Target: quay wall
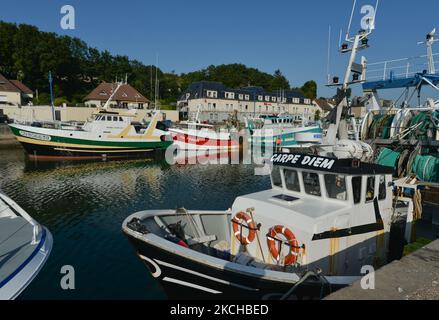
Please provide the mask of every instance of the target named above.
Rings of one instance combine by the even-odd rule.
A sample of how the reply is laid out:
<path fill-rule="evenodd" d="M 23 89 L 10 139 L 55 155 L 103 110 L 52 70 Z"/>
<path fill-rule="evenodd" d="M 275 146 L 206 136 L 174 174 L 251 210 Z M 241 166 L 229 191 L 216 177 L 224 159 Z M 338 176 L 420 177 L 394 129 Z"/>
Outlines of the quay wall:
<path fill-rule="evenodd" d="M 375 288 L 366 290 L 361 287 L 361 281 L 356 282 L 351 286 L 340 290 L 326 297 L 326 300 L 439 300 L 439 239 L 404 257 L 400 261 L 395 261 L 381 268 L 374 273 L 375 279 Z"/>
<path fill-rule="evenodd" d="M 9 106 L 0 106 L 0 111 L 1 111 L 10 118 L 21 121 L 52 121 L 52 110 L 50 106 L 21 106 L 23 107 Z M 59 121 L 74 121 L 83 122 L 90 118 L 95 108 L 81 107 L 54 107 Z M 172 110 L 162 110 L 161 112 L 166 115 L 166 119 L 175 122 L 179 120 L 179 115 L 178 111 Z M 145 117 L 152 110 L 140 109 L 136 111 L 138 115 L 136 120 L 138 121 Z"/>

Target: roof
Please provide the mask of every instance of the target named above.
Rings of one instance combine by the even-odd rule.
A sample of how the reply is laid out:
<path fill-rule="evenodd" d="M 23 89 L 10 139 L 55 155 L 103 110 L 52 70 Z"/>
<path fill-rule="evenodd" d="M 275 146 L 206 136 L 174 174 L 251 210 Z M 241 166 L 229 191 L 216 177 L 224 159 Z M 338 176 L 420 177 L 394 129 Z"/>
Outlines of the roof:
<path fill-rule="evenodd" d="M 18 80 L 10 80 L 11 83 L 23 93 L 26 94 L 33 94 L 33 91 L 30 89 L 28 87 Z"/>
<path fill-rule="evenodd" d="M 249 95 L 249 101 L 258 101 L 258 96 L 268 96 L 277 98 L 282 97 L 287 98 L 291 103 L 293 98 L 299 98 L 302 103 L 306 98 L 300 91 L 296 90 L 285 90 L 281 92 L 269 92 L 258 86 L 250 86 L 238 88 L 227 88 L 224 84 L 220 82 L 210 81 L 199 81 L 197 82 L 193 82 L 182 95 L 179 100 L 198 99 L 203 98 L 207 98 L 207 91 L 217 91 L 218 95 L 217 96 L 218 99 L 225 99 L 225 93 L 235 93 L 235 99 L 238 100 L 238 96 L 237 98 L 236 95 Z"/>
<path fill-rule="evenodd" d="M 393 174 L 395 168 L 370 163 L 366 163 L 351 159 L 344 159 L 330 158 L 321 156 L 300 154 L 298 153 L 275 153 L 271 158 L 271 163 L 275 166 L 282 166 L 315 171 L 320 171 L 330 173 L 337 173 L 351 175 L 364 175 L 369 174 L 373 175 L 380 174 Z"/>
<path fill-rule="evenodd" d="M 327 112 L 331 111 L 334 107 L 326 100 L 324 99 L 316 99 L 315 102 L 323 111 Z"/>
<path fill-rule="evenodd" d="M 8 80 L 2 75 L 0 73 L 0 91 L 13 92 L 21 92 L 19 88 L 18 88 L 12 83 Z"/>
<path fill-rule="evenodd" d="M 118 90 L 115 95 L 112 99 L 114 101 L 121 101 L 141 103 L 146 103 L 150 101 L 141 94 L 134 88 L 128 84 L 123 84 Z M 102 82 L 91 92 L 83 100 L 92 100 L 107 101 L 113 92 L 113 90 L 117 88 L 117 84 L 112 83 Z"/>

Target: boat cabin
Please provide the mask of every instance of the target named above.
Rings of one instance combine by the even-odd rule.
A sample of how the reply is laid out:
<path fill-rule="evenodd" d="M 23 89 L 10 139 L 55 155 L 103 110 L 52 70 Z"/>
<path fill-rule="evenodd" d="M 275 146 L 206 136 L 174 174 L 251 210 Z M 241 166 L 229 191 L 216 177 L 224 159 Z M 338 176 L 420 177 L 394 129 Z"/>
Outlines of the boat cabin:
<path fill-rule="evenodd" d="M 386 261 L 387 241 L 392 215 L 392 168 L 357 161 L 350 159 L 337 159 L 301 154 L 280 153 L 273 155 L 271 159 L 272 168 L 271 179 L 273 189 L 236 198 L 232 210 L 232 216 L 240 212 L 249 219 L 232 219 L 232 255 L 243 253 L 268 264 L 283 265 L 287 267 L 321 268 L 326 274 L 337 275 L 358 275 L 365 264 L 380 265 Z M 243 244 L 242 238 L 250 240 L 244 236 L 252 234 L 247 222 L 251 220 L 261 240 Z"/>

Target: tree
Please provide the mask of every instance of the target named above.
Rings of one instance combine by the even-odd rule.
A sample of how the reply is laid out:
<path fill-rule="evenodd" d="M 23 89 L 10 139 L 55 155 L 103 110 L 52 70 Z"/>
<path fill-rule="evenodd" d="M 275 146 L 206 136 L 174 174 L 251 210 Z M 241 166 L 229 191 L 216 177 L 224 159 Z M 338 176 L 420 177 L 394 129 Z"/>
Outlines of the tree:
<path fill-rule="evenodd" d="M 273 78 L 271 81 L 270 87 L 270 91 L 274 91 L 273 92 L 280 89 L 284 90 L 288 90 L 290 89 L 290 85 L 289 82 L 281 72 L 280 70 L 276 70 L 274 73 Z"/>
<path fill-rule="evenodd" d="M 311 80 L 312 81 L 307 81 L 301 88 L 301 90 L 305 96 L 306 98 L 314 100 L 317 96 L 317 84 L 315 81 Z"/>
<path fill-rule="evenodd" d="M 320 110 L 316 110 L 314 118 L 315 118 L 315 121 L 319 121 L 321 118 L 321 114 Z"/>

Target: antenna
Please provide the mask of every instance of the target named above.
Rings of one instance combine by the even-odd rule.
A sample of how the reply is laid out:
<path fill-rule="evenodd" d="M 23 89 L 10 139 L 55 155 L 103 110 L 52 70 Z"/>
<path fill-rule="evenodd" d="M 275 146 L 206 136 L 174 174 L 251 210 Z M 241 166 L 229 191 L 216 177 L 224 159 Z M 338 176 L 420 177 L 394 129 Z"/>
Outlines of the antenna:
<path fill-rule="evenodd" d="M 354 13 L 356 5 L 356 0 L 354 0 L 352 9 L 350 18 L 348 26 L 346 33 L 346 41 L 348 41 L 350 37 L 349 38 L 350 32 L 350 31 L 352 23 Z"/>
<path fill-rule="evenodd" d="M 327 65 L 327 82 L 329 85 L 330 81 L 330 59 L 331 41 L 331 25 L 329 25 L 328 36 L 328 48 Z"/>
<path fill-rule="evenodd" d="M 340 48 L 342 44 L 342 35 L 343 31 L 344 30 L 340 29 L 339 39 L 339 43 L 338 47 Z"/>

